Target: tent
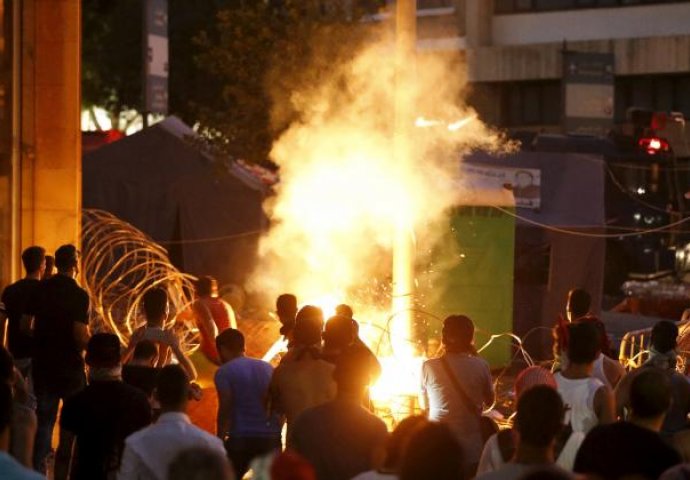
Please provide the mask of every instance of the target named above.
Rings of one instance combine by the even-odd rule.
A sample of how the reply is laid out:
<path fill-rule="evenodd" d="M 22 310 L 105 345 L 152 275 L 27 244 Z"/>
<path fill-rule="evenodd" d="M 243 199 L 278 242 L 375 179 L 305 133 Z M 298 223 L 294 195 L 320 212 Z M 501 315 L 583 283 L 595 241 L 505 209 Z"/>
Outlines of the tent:
<path fill-rule="evenodd" d="M 237 163 L 224 158 L 218 159 L 203 150 L 194 131 L 176 117 L 169 117 L 155 125 L 84 155 L 83 162 L 83 208 L 105 210 L 130 223 L 166 248 L 174 264 L 183 271 L 196 275 L 213 275 L 223 284 L 242 284 L 252 269 L 255 260 L 259 236 L 267 226 L 267 219 L 261 206 L 268 188 L 261 180 Z"/>
<path fill-rule="evenodd" d="M 526 341 L 526 348 L 534 357 L 550 358 L 551 333 L 550 328 L 563 311 L 568 290 L 576 286 L 586 288 L 592 295 L 593 313 L 598 314 L 602 293 L 606 243 L 604 238 L 595 235 L 604 231 L 605 217 L 604 186 L 604 159 L 595 154 L 520 151 L 512 155 L 495 156 L 479 152 L 466 159 L 462 165 L 476 178 L 484 178 L 488 184 L 501 184 L 514 192 L 516 207 L 513 307 L 514 321 L 512 329 Z"/>
<path fill-rule="evenodd" d="M 433 231 L 441 233 L 434 240 L 433 252 L 430 264 L 418 275 L 420 295 L 429 311 L 434 313 L 436 319 L 424 318 L 430 328 L 429 336 L 438 336 L 441 329 L 441 319 L 452 314 L 466 314 L 472 319 L 476 327 L 476 343 L 478 347 L 489 341 L 492 334 L 513 331 L 513 271 L 515 219 L 510 213 L 514 211 L 514 200 L 511 191 L 498 187 L 484 188 L 465 176 L 457 186 L 457 196 L 452 206 L 447 210 L 443 220 Z M 493 368 L 507 366 L 512 356 L 511 339 L 503 337 L 494 341 L 481 353 Z"/>

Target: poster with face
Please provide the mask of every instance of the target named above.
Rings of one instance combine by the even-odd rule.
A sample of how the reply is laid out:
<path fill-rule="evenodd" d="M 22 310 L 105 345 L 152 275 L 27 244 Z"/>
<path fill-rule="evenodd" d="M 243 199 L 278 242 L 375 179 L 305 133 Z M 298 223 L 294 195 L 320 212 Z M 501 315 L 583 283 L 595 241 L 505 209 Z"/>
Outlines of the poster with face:
<path fill-rule="evenodd" d="M 494 189 L 507 188 L 512 190 L 517 207 L 537 209 L 541 208 L 541 172 L 539 169 L 521 168 L 511 168 L 482 165 L 475 165 L 463 164 L 461 168 L 461 174 L 467 177 L 470 182 L 482 187 Z"/>

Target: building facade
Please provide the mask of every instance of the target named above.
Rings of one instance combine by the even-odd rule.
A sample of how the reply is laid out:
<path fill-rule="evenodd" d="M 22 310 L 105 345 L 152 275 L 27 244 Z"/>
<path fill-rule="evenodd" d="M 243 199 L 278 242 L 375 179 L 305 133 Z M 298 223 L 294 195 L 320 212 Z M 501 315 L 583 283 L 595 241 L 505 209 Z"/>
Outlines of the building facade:
<path fill-rule="evenodd" d="M 80 0 L 0 0 L 0 289 L 21 275 L 20 255 L 23 249 L 31 245 L 42 245 L 51 253 L 63 243 L 79 244 L 81 191 L 80 107 Z"/>
<path fill-rule="evenodd" d="M 613 119 L 615 123 L 624 122 L 629 106 L 662 111 L 679 111 L 690 119 L 690 0 L 418 0 L 418 51 L 456 51 L 465 58 L 471 90 L 470 101 L 486 121 L 505 128 L 557 132 L 561 130 L 564 98 L 562 84 L 564 51 L 608 53 L 614 57 L 614 92 Z"/>

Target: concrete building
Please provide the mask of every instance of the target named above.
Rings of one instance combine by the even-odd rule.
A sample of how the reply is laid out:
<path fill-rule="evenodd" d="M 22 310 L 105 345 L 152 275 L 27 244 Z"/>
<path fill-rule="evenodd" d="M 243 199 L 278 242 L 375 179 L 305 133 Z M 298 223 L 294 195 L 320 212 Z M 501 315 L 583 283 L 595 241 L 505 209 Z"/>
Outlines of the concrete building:
<path fill-rule="evenodd" d="M 0 0 L 0 289 L 21 275 L 20 253 L 23 249 L 35 243 L 52 252 L 63 243 L 79 244 L 81 196 L 80 106 L 80 0 Z"/>
<path fill-rule="evenodd" d="M 615 102 L 613 108 L 614 122 L 624 121 L 627 108 L 634 106 L 664 111 L 680 111 L 690 119 L 690 1 L 684 0 L 418 0 L 418 51 L 423 52 L 456 52 L 465 58 L 472 87 L 470 101 L 486 121 L 511 129 L 557 131 L 561 129 L 563 94 L 562 84 L 564 47 L 569 51 L 611 53 L 614 57 L 614 80 Z"/>

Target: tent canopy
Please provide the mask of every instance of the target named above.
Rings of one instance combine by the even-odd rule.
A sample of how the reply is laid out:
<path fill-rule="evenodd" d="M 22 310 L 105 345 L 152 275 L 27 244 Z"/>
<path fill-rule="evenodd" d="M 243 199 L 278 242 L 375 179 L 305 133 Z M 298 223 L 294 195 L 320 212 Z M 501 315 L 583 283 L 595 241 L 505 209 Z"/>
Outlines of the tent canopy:
<path fill-rule="evenodd" d="M 135 134 L 86 154 L 83 160 L 83 208 L 104 209 L 130 223 L 167 248 L 174 263 L 189 274 L 216 276 L 220 283 L 242 283 L 253 266 L 258 238 L 267 225 L 267 220 L 261 205 L 268 189 L 259 179 L 229 159 L 218 159 L 203 151 L 193 130 L 176 117 L 169 118 Z"/>
<path fill-rule="evenodd" d="M 539 200 L 530 208 L 521 207 L 521 201 L 515 187 L 516 209 L 514 272 L 514 331 L 523 337 L 529 333 L 527 348 L 533 355 L 546 357 L 549 353 L 550 331 L 539 327 L 551 327 L 564 309 L 567 292 L 574 287 L 586 288 L 592 296 L 592 312 L 598 314 L 602 292 L 606 243 L 604 238 L 589 235 L 604 232 L 605 220 L 604 179 L 604 160 L 600 155 L 576 153 L 537 152 L 521 152 L 500 157 L 478 152 L 465 160 L 466 165 L 487 169 L 485 177 L 490 181 L 503 170 L 509 169 L 513 179 L 517 171 L 528 171 L 538 180 L 531 194 Z M 492 169 L 499 173 L 492 175 Z"/>

